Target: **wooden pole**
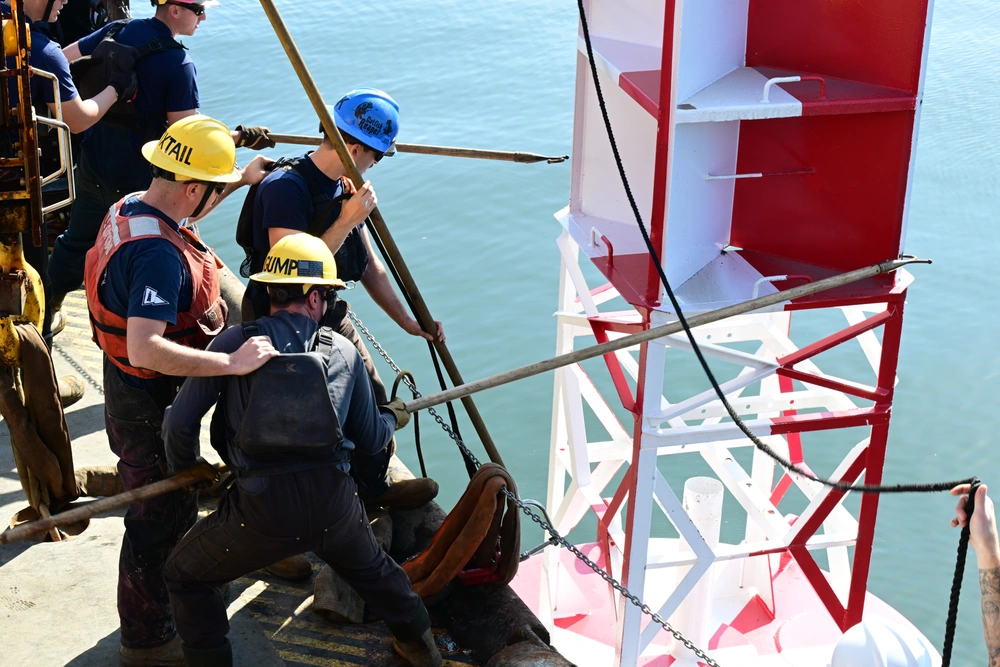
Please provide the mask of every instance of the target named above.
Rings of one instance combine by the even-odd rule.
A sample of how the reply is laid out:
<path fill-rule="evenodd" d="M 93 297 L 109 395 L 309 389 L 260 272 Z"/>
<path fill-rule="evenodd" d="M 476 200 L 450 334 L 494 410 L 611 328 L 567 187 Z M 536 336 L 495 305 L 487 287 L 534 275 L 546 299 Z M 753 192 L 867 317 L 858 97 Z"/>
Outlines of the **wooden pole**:
<path fill-rule="evenodd" d="M 411 413 L 539 374 L 681 332 L 684 328 L 678 321 L 549 359 L 430 395 L 421 397 L 405 404 L 406 410 Z M 827 290 L 871 277 L 892 272 L 910 263 L 930 263 L 929 260 L 910 259 L 890 260 L 890 261 L 849 272 L 719 309 L 688 317 L 686 322 L 693 328 Z"/>
<path fill-rule="evenodd" d="M 569 155 L 557 156 L 548 156 L 527 152 L 519 152 L 440 146 L 434 145 L 400 143 L 396 142 L 395 147 L 396 152 L 429 155 L 527 163 L 546 162 L 550 164 L 561 163 L 568 159 Z M 323 137 L 300 135 L 269 133 L 269 138 L 277 143 L 308 146 L 320 146 Z"/>
<path fill-rule="evenodd" d="M 113 496 L 88 503 L 46 518 L 28 522 L 0 533 L 0 545 L 10 544 L 59 527 L 68 525 L 128 506 L 134 502 L 145 500 L 180 489 L 198 481 L 188 477 L 175 476 Z M 218 468 L 220 475 L 228 470 L 225 465 Z"/>
<path fill-rule="evenodd" d="M 349 178 L 360 188 L 364 182 L 322 97 L 299 51 L 272 0 L 259 0 L 273 28 L 302 84 L 320 120 L 325 133 L 331 140 Z M 393 264 L 414 304 L 418 321 L 425 332 L 436 333 L 436 324 L 377 207 L 371 211 L 369 220 L 371 230 L 383 244 L 389 259 Z M 471 421 L 491 461 L 503 465 L 502 460 L 475 404 L 468 395 L 461 399 Z M 434 340 L 433 344 L 453 384 L 462 385 L 464 381 L 445 343 Z"/>

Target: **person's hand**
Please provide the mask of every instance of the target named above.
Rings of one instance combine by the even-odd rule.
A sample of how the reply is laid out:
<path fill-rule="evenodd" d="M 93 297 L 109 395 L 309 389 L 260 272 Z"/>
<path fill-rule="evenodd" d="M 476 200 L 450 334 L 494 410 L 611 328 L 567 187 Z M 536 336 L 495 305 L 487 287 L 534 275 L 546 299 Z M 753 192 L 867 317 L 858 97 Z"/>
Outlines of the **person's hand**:
<path fill-rule="evenodd" d="M 111 72 L 108 85 L 115 89 L 119 101 L 130 102 L 135 98 L 138 87 L 138 80 L 134 71 L 120 72 Z"/>
<path fill-rule="evenodd" d="M 242 184 L 251 186 L 258 184 L 269 174 L 271 170 L 268 166 L 275 161 L 264 156 L 258 155 L 245 166 L 242 169 Z"/>
<path fill-rule="evenodd" d="M 377 204 L 377 198 L 371 181 L 367 181 L 342 205 L 341 212 L 336 224 L 347 224 L 352 230 L 365 221 Z"/>
<path fill-rule="evenodd" d="M 236 148 L 248 148 L 252 150 L 261 150 L 267 148 L 274 148 L 275 142 L 269 137 L 270 129 L 263 126 L 254 126 L 246 127 L 242 125 L 238 125 L 234 131 L 239 134 L 236 143 Z"/>
<path fill-rule="evenodd" d="M 411 418 L 405 407 L 404 401 L 400 398 L 395 398 L 387 404 L 379 407 L 391 411 L 396 418 L 396 425 L 395 430 L 399 430 L 405 427 L 409 422 Z"/>
<path fill-rule="evenodd" d="M 190 483 L 183 487 L 191 492 L 202 488 L 207 488 L 219 480 L 219 472 L 217 468 L 209 463 L 201 457 L 197 457 L 195 464 L 191 467 L 176 473 L 176 477 L 189 480 Z"/>
<path fill-rule="evenodd" d="M 979 569 L 987 569 L 1000 567 L 1000 541 L 998 537 L 994 506 L 992 501 L 987 494 L 987 487 L 984 483 L 978 488 L 975 500 L 975 505 L 970 526 L 970 544 L 976 552 Z M 971 485 L 963 484 L 951 489 L 951 495 L 960 496 L 956 509 L 956 517 L 951 520 L 952 527 L 964 527 L 968 522 L 968 515 L 966 511 L 966 506 Z"/>
<path fill-rule="evenodd" d="M 246 341 L 234 352 L 229 355 L 231 374 L 236 375 L 246 375 L 258 369 L 271 358 L 279 355 L 278 351 L 273 348 L 270 338 L 266 336 L 252 336 Z"/>
<path fill-rule="evenodd" d="M 436 329 L 436 335 L 429 334 L 423 330 L 419 322 L 415 319 L 411 317 L 402 326 L 403 330 L 412 335 L 421 337 L 429 341 L 437 340 L 439 342 L 444 343 L 446 339 L 443 328 L 443 324 L 439 321 L 435 321 Z"/>

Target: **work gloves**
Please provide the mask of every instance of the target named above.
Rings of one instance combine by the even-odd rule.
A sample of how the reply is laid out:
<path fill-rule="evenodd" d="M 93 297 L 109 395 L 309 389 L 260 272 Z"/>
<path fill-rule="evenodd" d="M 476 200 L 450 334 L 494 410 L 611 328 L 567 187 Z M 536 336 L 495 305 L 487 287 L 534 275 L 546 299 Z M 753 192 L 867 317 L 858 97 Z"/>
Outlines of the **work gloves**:
<path fill-rule="evenodd" d="M 236 148 L 248 148 L 252 150 L 261 150 L 267 148 L 274 148 L 275 142 L 269 138 L 269 128 L 262 126 L 258 126 L 246 127 L 242 125 L 238 125 L 235 129 L 239 134 L 239 139 L 236 144 Z"/>
<path fill-rule="evenodd" d="M 133 70 L 126 72 L 113 72 L 110 76 L 108 85 L 114 88 L 118 97 L 118 101 L 125 102 L 131 102 L 136 96 L 138 85 L 138 79 Z"/>
<path fill-rule="evenodd" d="M 406 410 L 404 402 L 401 398 L 395 398 L 387 404 L 380 407 L 393 413 L 396 420 L 396 430 L 399 430 L 405 427 L 410 421 L 410 413 Z"/>
<path fill-rule="evenodd" d="M 174 477 L 191 480 L 184 488 L 190 491 L 195 491 L 202 488 L 207 488 L 219 480 L 219 470 L 202 458 L 198 457 L 195 464 L 189 468 L 176 473 Z"/>
<path fill-rule="evenodd" d="M 119 102 L 129 102 L 133 100 L 137 92 L 138 80 L 134 70 L 136 60 L 137 49 L 123 45 L 112 40 L 101 41 L 89 57 L 100 64 L 103 81 L 115 89 Z"/>

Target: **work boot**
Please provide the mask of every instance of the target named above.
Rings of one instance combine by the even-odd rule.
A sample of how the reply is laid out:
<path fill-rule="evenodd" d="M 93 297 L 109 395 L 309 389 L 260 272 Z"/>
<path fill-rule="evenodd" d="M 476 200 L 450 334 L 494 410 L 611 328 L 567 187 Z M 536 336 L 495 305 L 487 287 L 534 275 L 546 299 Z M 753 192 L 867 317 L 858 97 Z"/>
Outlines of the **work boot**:
<path fill-rule="evenodd" d="M 151 648 L 132 649 L 124 646 L 120 646 L 120 658 L 122 667 L 182 667 L 185 663 L 181 639 L 176 635 L 174 638 L 162 645 Z"/>
<path fill-rule="evenodd" d="M 61 310 L 62 305 L 66 295 L 64 294 L 52 294 L 48 303 L 48 307 L 51 312 L 50 332 L 53 337 L 62 331 L 66 325 L 66 319 L 65 314 Z"/>
<path fill-rule="evenodd" d="M 227 638 L 222 646 L 211 649 L 196 649 L 183 644 L 183 651 L 184 659 L 187 667 L 231 667 L 233 663 L 232 647 Z"/>
<path fill-rule="evenodd" d="M 424 477 L 414 479 L 393 481 L 387 490 L 378 496 L 365 500 L 366 506 L 375 507 L 384 507 L 394 509 L 411 509 L 419 507 L 434 499 L 438 495 L 439 486 L 433 479 Z"/>
<path fill-rule="evenodd" d="M 393 647 L 396 653 L 405 659 L 414 667 L 438 667 L 442 665 L 443 659 L 437 647 L 432 631 L 428 629 L 416 640 L 404 641 L 394 638 Z"/>
<path fill-rule="evenodd" d="M 85 386 L 83 382 L 75 376 L 69 375 L 58 378 L 57 382 L 60 400 L 63 409 L 67 408 L 79 401 L 85 395 Z"/>
<path fill-rule="evenodd" d="M 312 574 L 312 566 L 310 561 L 303 555 L 299 554 L 281 560 L 271 565 L 264 568 L 265 571 L 274 576 L 291 581 L 301 581 L 309 578 Z"/>

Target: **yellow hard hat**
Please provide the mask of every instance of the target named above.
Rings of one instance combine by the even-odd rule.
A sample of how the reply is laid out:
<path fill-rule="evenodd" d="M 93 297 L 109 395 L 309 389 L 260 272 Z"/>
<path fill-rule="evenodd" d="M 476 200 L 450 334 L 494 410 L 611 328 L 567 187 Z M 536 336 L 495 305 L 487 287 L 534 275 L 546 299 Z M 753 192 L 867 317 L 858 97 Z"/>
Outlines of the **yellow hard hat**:
<path fill-rule="evenodd" d="M 336 287 L 346 287 L 345 283 L 338 278 L 336 265 L 334 257 L 324 241 L 319 238 L 306 233 L 296 233 L 281 238 L 270 250 L 264 262 L 263 271 L 250 276 L 251 280 L 267 284 L 301 284 L 305 293 L 313 286 L 320 285 Z"/>
<path fill-rule="evenodd" d="M 222 183 L 238 182 L 243 178 L 236 164 L 236 149 L 230 130 L 224 123 L 203 115 L 193 115 L 179 120 L 168 128 L 160 140 L 146 143 L 142 148 L 142 154 L 151 164 L 174 175 L 178 181 L 192 180 Z"/>

